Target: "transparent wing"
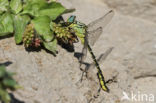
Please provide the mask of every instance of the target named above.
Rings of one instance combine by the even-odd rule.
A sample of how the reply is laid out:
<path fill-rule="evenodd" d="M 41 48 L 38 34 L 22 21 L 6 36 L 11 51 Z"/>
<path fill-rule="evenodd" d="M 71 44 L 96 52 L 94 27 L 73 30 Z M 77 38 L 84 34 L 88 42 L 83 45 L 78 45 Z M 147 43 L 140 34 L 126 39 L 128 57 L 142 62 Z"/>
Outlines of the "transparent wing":
<path fill-rule="evenodd" d="M 88 34 L 86 34 L 84 40 L 85 38 L 84 42 L 84 46 L 82 50 L 82 57 L 81 55 L 79 62 L 80 60 L 80 69 L 81 67 L 81 66 L 85 59 L 87 55 L 88 43 Z"/>
<path fill-rule="evenodd" d="M 103 30 L 102 27 L 97 28 L 96 30 L 90 31 L 88 33 L 88 41 L 91 46 L 93 46 L 102 33 Z"/>
<path fill-rule="evenodd" d="M 101 54 L 99 58 L 98 57 L 97 62 L 101 63 L 101 62 L 105 60 L 110 53 L 112 52 L 113 48 L 114 47 L 112 47 L 108 49 L 105 53 Z M 93 69 L 95 68 L 95 63 L 93 61 L 87 68 L 86 66 L 86 70 Z"/>
<path fill-rule="evenodd" d="M 85 58 L 86 58 L 87 54 L 88 45 L 88 41 L 90 45 L 94 45 L 94 44 L 96 41 L 100 36 L 102 32 L 102 28 L 106 26 L 112 18 L 114 14 L 114 13 L 112 10 L 110 11 L 106 14 L 100 18 L 94 21 L 87 26 L 88 27 L 87 32 L 88 30 L 88 35 L 86 32 L 85 36 L 84 45 L 82 52 L 82 55 L 79 61 L 80 61 L 80 69 L 82 64 L 83 63 Z M 89 34 L 89 37 L 88 36 Z M 88 40 L 89 39 L 89 42 Z"/>
<path fill-rule="evenodd" d="M 114 14 L 113 10 L 110 10 L 110 11 L 100 18 L 94 21 L 89 24 L 88 24 L 87 28 L 88 26 L 88 31 L 91 31 L 97 29 L 99 27 L 100 27 L 104 28 L 110 21 L 114 15 Z"/>

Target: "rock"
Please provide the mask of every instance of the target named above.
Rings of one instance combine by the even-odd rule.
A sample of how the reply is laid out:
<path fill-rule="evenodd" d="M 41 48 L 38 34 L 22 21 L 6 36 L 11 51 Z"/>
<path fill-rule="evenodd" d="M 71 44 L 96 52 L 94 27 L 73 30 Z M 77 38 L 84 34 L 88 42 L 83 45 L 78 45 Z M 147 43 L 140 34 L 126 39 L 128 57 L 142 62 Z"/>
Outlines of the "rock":
<path fill-rule="evenodd" d="M 13 63 L 6 68 L 10 71 L 16 72 L 17 74 L 15 78 L 24 88 L 13 93 L 15 98 L 26 103 L 86 103 L 91 100 L 95 103 L 130 103 L 133 101 L 122 101 L 123 91 L 130 95 L 132 91 L 136 93 L 140 92 L 141 93 L 153 94 L 156 95 L 155 83 L 156 67 L 156 38 L 156 24 L 142 19 L 126 15 L 115 11 L 115 15 L 111 22 L 109 23 L 107 27 L 102 30 L 105 30 L 94 46 L 93 51 L 97 57 L 111 47 L 115 47 L 114 48 L 111 53 L 107 56 L 106 60 L 100 63 L 100 66 L 103 72 L 106 81 L 115 77 L 117 82 L 107 84 L 108 88 L 110 89 L 110 93 L 108 93 L 101 91 L 98 98 L 94 98 L 97 94 L 99 87 L 99 83 L 96 74 L 96 69 L 89 70 L 89 75 L 91 79 L 84 78 L 83 82 L 79 82 L 82 73 L 79 67 L 79 63 L 76 57 L 74 57 L 74 53 L 70 53 L 58 46 L 59 54 L 55 57 L 51 54 L 43 50 L 36 52 L 27 52 L 22 45 L 15 45 L 15 42 L 13 38 L 8 38 L 0 40 L 0 61 L 3 62 L 10 61 Z M 110 9 L 104 4 L 98 1 L 90 0 L 59 0 L 67 7 L 75 7 L 77 11 L 74 13 L 77 17 L 78 20 L 83 22 L 87 24 L 92 21 L 98 18 L 107 13 Z M 83 46 L 79 43 L 75 45 L 75 52 L 81 52 Z M 88 52 L 88 56 L 86 62 L 91 64 L 92 60 Z M 67 14 L 69 15 L 64 15 L 65 19 L 72 14 Z M 147 101 L 141 101 L 141 103 L 147 103 Z"/>
<path fill-rule="evenodd" d="M 156 18 L 154 18 L 156 15 L 155 11 L 156 9 L 156 1 L 154 0 L 131 0 L 127 1 L 121 0 L 101 0 L 99 1 L 103 2 L 110 7 L 125 15 L 129 15 L 134 17 L 141 18 L 145 19 L 152 22 L 156 22 Z"/>

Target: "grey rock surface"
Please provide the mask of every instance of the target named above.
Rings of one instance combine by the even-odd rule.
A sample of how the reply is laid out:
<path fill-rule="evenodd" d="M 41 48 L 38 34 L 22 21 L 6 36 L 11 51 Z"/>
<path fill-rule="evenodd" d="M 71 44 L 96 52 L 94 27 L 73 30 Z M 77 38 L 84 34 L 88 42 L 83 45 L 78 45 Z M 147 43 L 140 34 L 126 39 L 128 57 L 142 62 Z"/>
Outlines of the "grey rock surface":
<path fill-rule="evenodd" d="M 156 22 L 156 17 L 155 19 L 156 13 L 156 1 L 154 0 L 101 0 L 99 1 L 103 2 L 110 7 L 114 9 L 115 9 L 121 13 L 125 15 L 130 15 L 136 17 L 145 19 L 149 21 Z"/>
<path fill-rule="evenodd" d="M 80 80 L 82 71 L 79 68 L 79 63 L 76 57 L 74 57 L 74 53 L 70 53 L 60 47 L 58 47 L 59 54 L 55 57 L 51 54 L 43 50 L 36 52 L 27 52 L 22 45 L 16 45 L 13 38 L 8 38 L 0 40 L 0 62 L 10 61 L 13 63 L 6 68 L 10 71 L 16 72 L 17 74 L 15 77 L 19 84 L 23 86 L 24 88 L 13 93 L 16 98 L 25 103 L 88 103 L 91 99 L 91 103 L 134 103 L 137 101 L 127 100 L 121 100 L 124 91 L 130 96 L 133 91 L 137 95 L 146 93 L 149 97 L 150 94 L 156 96 L 156 54 L 156 25 L 154 22 L 150 22 L 146 20 L 126 15 L 115 11 L 115 15 L 112 20 L 108 25 L 103 31 L 103 33 L 94 46 L 93 50 L 97 57 L 111 47 L 115 47 L 112 51 L 108 56 L 105 61 L 101 62 L 100 65 L 106 80 L 113 79 L 111 78 L 116 77 L 117 82 L 113 82 L 106 85 L 110 88 L 110 93 L 105 92 L 101 91 L 98 98 L 94 98 L 97 94 L 99 87 L 99 83 L 96 74 L 96 69 L 88 70 L 88 78 L 84 78 L 82 82 L 78 81 Z M 108 8 L 105 4 L 100 1 L 90 0 L 60 0 L 67 8 L 72 7 L 76 8 L 76 12 L 72 13 L 72 14 L 76 15 L 78 20 L 87 24 L 92 21 L 100 17 L 109 11 L 112 8 Z M 83 46 L 79 43 L 75 45 L 75 52 L 81 52 Z M 92 60 L 88 52 L 87 62 L 91 64 Z M 146 103 L 150 101 L 140 101 L 140 103 Z M 64 15 L 64 18 L 68 18 L 70 14 L 67 15 Z M 128 4 L 131 1 L 127 1 Z"/>

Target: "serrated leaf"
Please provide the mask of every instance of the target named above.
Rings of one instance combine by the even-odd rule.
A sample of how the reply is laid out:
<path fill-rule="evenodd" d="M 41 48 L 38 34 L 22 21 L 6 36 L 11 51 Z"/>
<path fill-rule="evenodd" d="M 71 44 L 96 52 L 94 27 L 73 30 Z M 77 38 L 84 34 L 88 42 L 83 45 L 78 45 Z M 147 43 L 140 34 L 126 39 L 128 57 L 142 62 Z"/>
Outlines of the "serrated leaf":
<path fill-rule="evenodd" d="M 11 0 L 10 3 L 10 7 L 15 14 L 18 14 L 22 9 L 22 1 L 20 0 Z"/>
<path fill-rule="evenodd" d="M 0 96 L 1 98 L 0 99 L 5 103 L 10 103 L 11 99 L 9 93 L 5 90 L 1 88 L 3 87 L 0 87 Z"/>
<path fill-rule="evenodd" d="M 44 41 L 50 42 L 54 37 L 53 33 L 50 29 L 50 23 L 51 21 L 49 17 L 47 16 L 39 16 L 41 17 L 37 17 L 33 20 L 32 21 L 33 25 L 34 24 L 35 29 L 40 36 L 42 37 Z"/>
<path fill-rule="evenodd" d="M 9 5 L 9 4 L 8 0 L 0 0 L 0 14 L 1 14 L 5 11 L 7 11 L 7 9 Z"/>
<path fill-rule="evenodd" d="M 4 13 L 0 18 L 0 36 L 8 35 L 9 34 L 13 33 L 13 22 L 12 17 L 10 13 Z"/>
<path fill-rule="evenodd" d="M 27 0 L 25 5 L 23 5 L 23 10 L 21 14 L 28 14 L 35 17 L 39 16 L 39 10 L 47 4 L 46 0 Z"/>
<path fill-rule="evenodd" d="M 50 42 L 43 42 L 44 47 L 48 50 L 55 54 L 57 53 L 57 40 L 56 39 Z"/>
<path fill-rule="evenodd" d="M 30 20 L 30 18 L 29 17 L 25 15 L 21 16 L 20 15 L 16 15 L 14 18 L 14 23 L 15 35 L 14 33 L 15 37 L 15 41 L 17 45 L 18 44 L 22 42 L 23 36 L 24 31 L 26 26 Z"/>
<path fill-rule="evenodd" d="M 59 3 L 55 2 L 50 2 L 52 3 L 49 3 L 42 8 L 40 9 L 39 14 L 40 15 L 45 16 L 45 15 L 49 16 L 52 20 L 54 20 L 63 13 L 64 13 L 65 9 L 66 10 L 64 6 Z"/>

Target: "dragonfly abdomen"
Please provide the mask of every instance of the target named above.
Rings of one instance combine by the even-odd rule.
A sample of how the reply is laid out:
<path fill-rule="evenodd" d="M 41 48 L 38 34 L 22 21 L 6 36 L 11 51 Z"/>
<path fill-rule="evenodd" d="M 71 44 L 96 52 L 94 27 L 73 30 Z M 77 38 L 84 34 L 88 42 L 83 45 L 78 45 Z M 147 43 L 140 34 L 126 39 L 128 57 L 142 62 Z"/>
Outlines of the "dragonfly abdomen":
<path fill-rule="evenodd" d="M 88 45 L 88 49 L 91 55 L 97 69 L 98 69 L 98 73 L 97 74 L 100 84 L 101 88 L 105 91 L 109 92 L 109 90 L 106 85 L 106 83 L 104 79 L 104 77 L 101 70 L 99 65 L 93 52 L 92 51 L 92 50 L 89 44 Z"/>

